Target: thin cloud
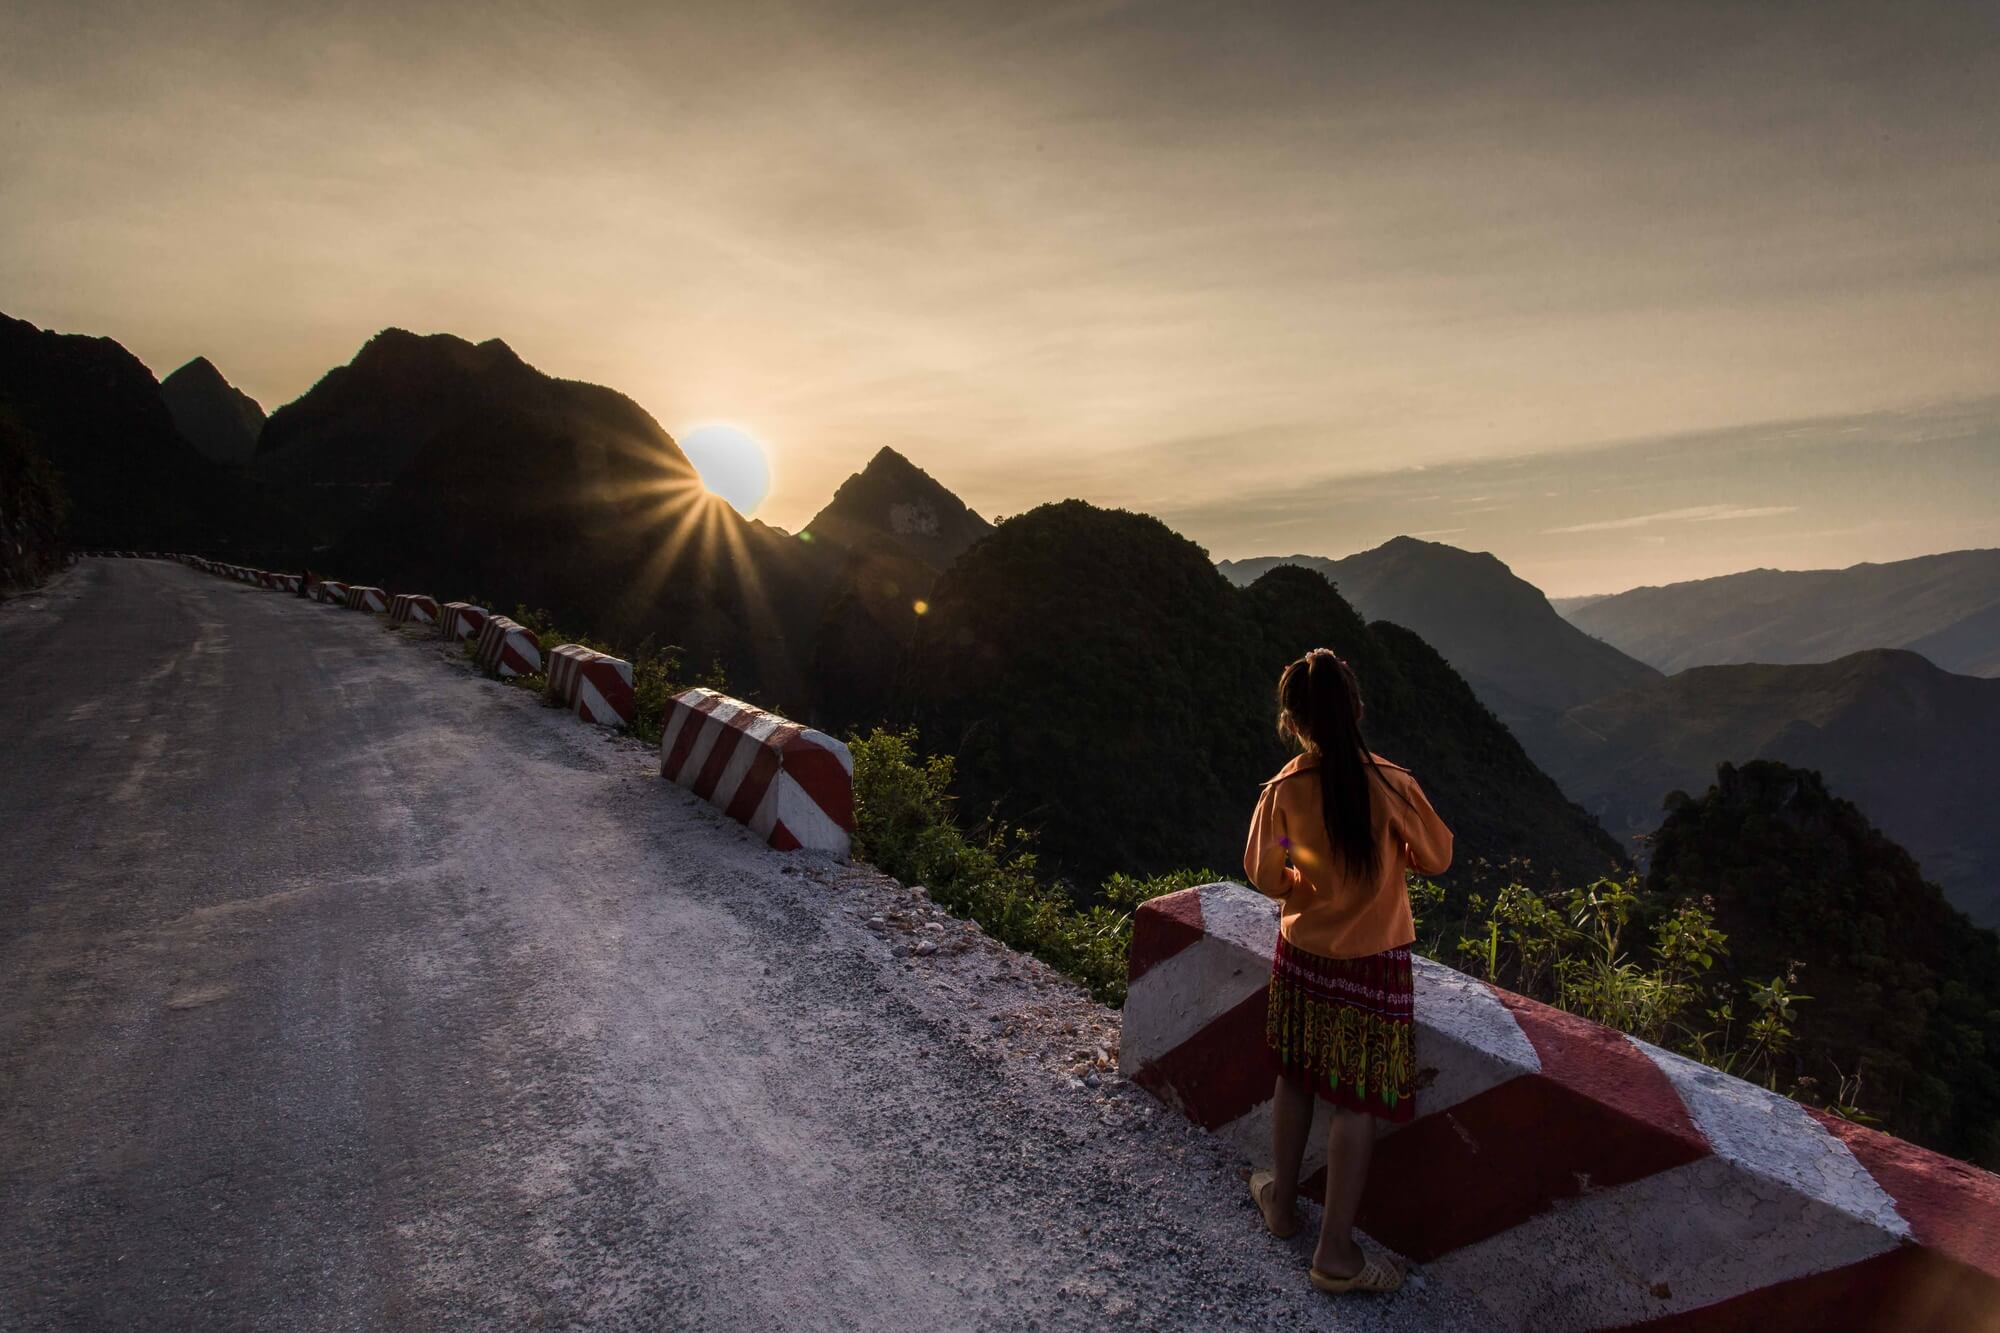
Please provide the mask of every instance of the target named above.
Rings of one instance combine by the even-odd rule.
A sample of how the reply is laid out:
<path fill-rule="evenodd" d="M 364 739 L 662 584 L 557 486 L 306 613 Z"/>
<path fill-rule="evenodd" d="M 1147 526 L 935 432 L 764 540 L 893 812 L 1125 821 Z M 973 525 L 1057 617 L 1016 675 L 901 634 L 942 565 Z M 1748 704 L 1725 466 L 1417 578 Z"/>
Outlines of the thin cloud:
<path fill-rule="evenodd" d="M 1716 522 L 1771 517 L 1796 512 L 1798 506 L 1744 506 L 1717 504 L 1687 507 L 1616 519 L 1596 521 L 1544 529 L 1546 535 L 1620 530 L 1646 527 L 1661 523 L 1684 522 Z"/>

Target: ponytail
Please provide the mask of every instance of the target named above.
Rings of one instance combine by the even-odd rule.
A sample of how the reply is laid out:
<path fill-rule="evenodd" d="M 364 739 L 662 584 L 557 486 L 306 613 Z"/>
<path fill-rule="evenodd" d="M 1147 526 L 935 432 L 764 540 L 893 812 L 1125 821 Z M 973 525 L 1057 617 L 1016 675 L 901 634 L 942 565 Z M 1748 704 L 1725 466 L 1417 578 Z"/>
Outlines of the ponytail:
<path fill-rule="evenodd" d="M 1358 681 L 1348 663 L 1326 648 L 1312 650 L 1285 668 L 1278 686 L 1279 732 L 1320 757 L 1322 813 L 1334 856 L 1355 878 L 1373 878 L 1381 866 L 1373 825 L 1373 790 L 1376 781 L 1375 762 L 1361 731 L 1362 702 Z"/>

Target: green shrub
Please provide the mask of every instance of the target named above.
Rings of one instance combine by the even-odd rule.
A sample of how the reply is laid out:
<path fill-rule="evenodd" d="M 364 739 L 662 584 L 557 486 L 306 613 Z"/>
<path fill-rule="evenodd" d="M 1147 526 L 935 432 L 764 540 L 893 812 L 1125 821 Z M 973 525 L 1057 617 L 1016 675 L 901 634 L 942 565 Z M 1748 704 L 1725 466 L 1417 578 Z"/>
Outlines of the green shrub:
<path fill-rule="evenodd" d="M 677 646 L 655 647 L 649 638 L 641 643 L 631 658 L 634 675 L 635 712 L 628 733 L 650 744 L 657 744 L 661 737 L 664 716 L 668 703 L 683 687 L 679 682 L 681 667 L 681 649 Z"/>

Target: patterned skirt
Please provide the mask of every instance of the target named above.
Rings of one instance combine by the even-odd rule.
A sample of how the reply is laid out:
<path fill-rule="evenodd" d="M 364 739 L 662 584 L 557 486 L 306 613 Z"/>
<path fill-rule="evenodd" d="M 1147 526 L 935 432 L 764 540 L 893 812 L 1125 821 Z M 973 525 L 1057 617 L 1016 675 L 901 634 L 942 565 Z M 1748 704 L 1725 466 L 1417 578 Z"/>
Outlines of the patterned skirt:
<path fill-rule="evenodd" d="M 1411 955 L 1406 947 L 1354 959 L 1329 959 L 1296 948 L 1279 936 L 1268 994 L 1267 1037 L 1283 1077 L 1340 1107 L 1401 1124 L 1414 1118 L 1414 1035 Z"/>

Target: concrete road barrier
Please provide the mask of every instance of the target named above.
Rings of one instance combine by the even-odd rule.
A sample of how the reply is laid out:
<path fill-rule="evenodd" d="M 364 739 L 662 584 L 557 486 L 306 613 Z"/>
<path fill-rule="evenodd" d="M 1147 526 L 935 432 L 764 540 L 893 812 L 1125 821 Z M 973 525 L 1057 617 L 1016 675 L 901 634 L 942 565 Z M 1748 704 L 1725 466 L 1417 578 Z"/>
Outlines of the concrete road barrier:
<path fill-rule="evenodd" d="M 636 709 L 632 663 L 578 645 L 567 644 L 557 646 L 549 652 L 548 677 L 551 689 L 585 721 L 613 727 L 630 725 Z"/>
<path fill-rule="evenodd" d="M 849 854 L 853 829 L 852 758 L 846 746 L 832 737 L 707 689 L 695 688 L 680 693 L 668 704 L 661 744 L 661 775 L 685 786 L 781 850 L 811 849 L 845 859 Z"/>
<path fill-rule="evenodd" d="M 477 641 L 476 658 L 481 668 L 489 673 L 504 677 L 533 675 L 541 670 L 541 656 L 537 636 L 510 618 L 503 616 L 488 616 L 481 629 Z"/>
<path fill-rule="evenodd" d="M 348 609 L 377 614 L 386 613 L 388 605 L 388 596 L 381 588 L 364 585 L 350 585 L 345 604 Z"/>
<path fill-rule="evenodd" d="M 342 606 L 347 602 L 348 585 L 333 580 L 322 580 L 318 586 L 320 601 L 331 605 Z"/>
<path fill-rule="evenodd" d="M 470 603 L 454 601 L 445 603 L 440 612 L 439 621 L 440 633 L 443 638 L 454 640 L 477 639 L 491 613 L 487 609 Z"/>
<path fill-rule="evenodd" d="M 408 594 L 397 594 L 391 600 L 389 609 L 390 623 L 399 624 L 434 625 L 438 618 L 438 605 L 434 599 L 426 595 Z"/>
<path fill-rule="evenodd" d="M 1491 1309 L 1500 1328 L 1544 1330 L 1640 1327 L 1651 1330 L 1992 1329 L 2000 1322 L 2000 1177 L 1807 1107 L 1615 1031 L 1420 959 L 1415 962 L 1419 1118 L 1379 1139 L 1359 1222 L 1371 1235 Z M 1148 901 L 1135 916 L 1121 1071 L 1258 1162 L 1267 1160 L 1273 1066 L 1264 1040 L 1265 996 L 1277 926 L 1277 904 L 1242 885 L 1222 882 Z M 1301 1184 L 1306 1195 L 1324 1188 L 1319 1172 Z"/>

